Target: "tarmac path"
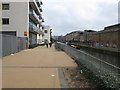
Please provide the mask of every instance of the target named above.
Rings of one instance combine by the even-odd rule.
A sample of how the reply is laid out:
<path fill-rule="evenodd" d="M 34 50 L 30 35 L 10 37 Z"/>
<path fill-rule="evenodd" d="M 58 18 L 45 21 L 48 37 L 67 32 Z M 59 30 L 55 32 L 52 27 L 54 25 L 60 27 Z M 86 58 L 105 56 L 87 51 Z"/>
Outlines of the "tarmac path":
<path fill-rule="evenodd" d="M 70 67 L 75 67 L 77 66 L 74 62 L 67 54 L 62 51 L 57 51 L 54 47 L 50 48 L 46 48 L 45 46 L 39 46 L 39 47 L 32 49 L 23 50 L 23 51 L 16 53 L 13 55 L 11 55 L 3 57 L 2 62 L 2 88 L 61 88 L 59 73 L 59 68 Z"/>

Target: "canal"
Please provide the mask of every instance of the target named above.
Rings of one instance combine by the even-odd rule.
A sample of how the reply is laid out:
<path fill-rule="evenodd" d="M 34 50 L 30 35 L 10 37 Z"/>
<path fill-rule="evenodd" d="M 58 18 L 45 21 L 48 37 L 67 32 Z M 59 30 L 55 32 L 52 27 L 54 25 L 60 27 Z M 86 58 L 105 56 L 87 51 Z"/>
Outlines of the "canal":
<path fill-rule="evenodd" d="M 117 53 L 117 55 L 112 55 L 103 53 L 96 51 L 89 50 L 80 48 L 81 49 L 77 49 L 79 50 L 89 54 L 93 56 L 94 57 L 98 58 L 103 61 L 113 65 L 117 67 L 120 67 L 120 59 L 119 61 L 120 57 Z"/>
<path fill-rule="evenodd" d="M 94 73 L 96 77 L 98 77 L 102 80 L 104 81 L 107 86 L 107 87 L 112 88 L 119 88 L 120 82 L 120 70 L 119 63 L 120 65 L 119 56 L 115 55 L 116 56 L 112 55 L 109 55 L 98 52 L 85 49 L 77 49 L 72 47 L 60 42 L 57 42 L 55 46 L 58 48 L 62 49 L 64 51 L 70 56 L 76 60 L 78 62 L 79 62 L 92 72 Z M 93 80 L 96 81 L 98 80 Z"/>

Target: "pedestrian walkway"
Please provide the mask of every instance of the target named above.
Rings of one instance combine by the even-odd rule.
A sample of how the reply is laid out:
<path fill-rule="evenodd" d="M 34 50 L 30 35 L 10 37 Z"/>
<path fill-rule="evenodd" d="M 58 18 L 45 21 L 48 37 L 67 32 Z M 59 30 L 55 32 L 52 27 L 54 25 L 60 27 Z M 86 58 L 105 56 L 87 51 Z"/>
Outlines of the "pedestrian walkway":
<path fill-rule="evenodd" d="M 2 84 L 3 88 L 61 88 L 59 73 L 58 69 L 60 68 L 69 67 L 76 67 L 76 65 L 72 59 L 65 53 L 61 51 L 57 51 L 54 47 L 50 48 L 46 48 L 45 46 L 41 46 L 33 49 L 28 49 L 17 53 L 13 55 L 8 55 L 10 56 L 3 57 L 2 64 L 3 68 L 2 71 Z"/>

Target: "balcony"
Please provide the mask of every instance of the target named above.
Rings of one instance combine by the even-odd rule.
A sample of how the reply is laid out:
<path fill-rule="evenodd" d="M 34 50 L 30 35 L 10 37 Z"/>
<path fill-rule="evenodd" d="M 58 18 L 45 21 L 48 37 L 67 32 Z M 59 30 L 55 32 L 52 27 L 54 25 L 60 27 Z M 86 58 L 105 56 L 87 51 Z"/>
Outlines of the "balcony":
<path fill-rule="evenodd" d="M 40 4 L 39 6 L 40 2 L 39 0 L 30 0 L 30 4 L 31 8 L 35 10 L 37 15 L 40 15 L 40 11 L 39 8 Z M 37 1 L 38 1 L 38 2 L 37 3 Z"/>
<path fill-rule="evenodd" d="M 40 30 L 39 33 L 39 34 L 43 35 L 44 33 L 44 32 Z"/>
<path fill-rule="evenodd" d="M 40 0 L 40 4 L 43 5 L 43 2 Z"/>
<path fill-rule="evenodd" d="M 42 18 L 41 14 L 39 17 L 40 21 Z"/>
<path fill-rule="evenodd" d="M 40 18 L 35 12 L 35 11 L 30 9 L 29 11 L 29 15 L 32 20 L 37 24 L 40 24 L 40 19 L 38 18 Z"/>
<path fill-rule="evenodd" d="M 29 22 L 29 30 L 33 32 L 34 33 L 39 34 L 43 34 L 42 30 L 36 26 L 36 25 L 31 22 Z"/>
<path fill-rule="evenodd" d="M 43 12 L 42 8 L 40 6 L 39 8 L 40 12 Z"/>
<path fill-rule="evenodd" d="M 41 1 L 40 0 L 36 0 L 38 7 L 40 7 L 41 3 Z"/>
<path fill-rule="evenodd" d="M 42 17 L 42 22 L 45 22 L 43 18 Z"/>
<path fill-rule="evenodd" d="M 40 29 L 34 24 L 31 22 L 29 22 L 29 30 L 37 34 L 38 32 L 39 34 Z"/>

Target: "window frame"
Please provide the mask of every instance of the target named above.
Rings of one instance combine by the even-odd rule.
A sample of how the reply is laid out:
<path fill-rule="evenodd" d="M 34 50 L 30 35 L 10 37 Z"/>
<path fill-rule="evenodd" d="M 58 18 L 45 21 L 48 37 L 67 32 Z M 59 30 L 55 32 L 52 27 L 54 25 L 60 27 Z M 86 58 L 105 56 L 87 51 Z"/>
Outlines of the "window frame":
<path fill-rule="evenodd" d="M 48 32 L 48 30 L 46 30 L 43 32 L 47 34 Z"/>
<path fill-rule="evenodd" d="M 2 25 L 9 25 L 10 23 L 10 22 L 9 18 L 2 18 L 2 23 Z M 3 20 L 5 20 L 5 19 L 9 21 L 4 21 Z M 4 24 L 4 22 L 5 22 L 5 23 Z M 8 22 L 8 23 L 7 24 L 7 22 Z"/>
<path fill-rule="evenodd" d="M 2 3 L 2 10 L 6 10 L 10 10 L 10 4 L 8 3 Z M 8 5 L 8 8 L 5 9 L 4 6 L 4 5 Z"/>

